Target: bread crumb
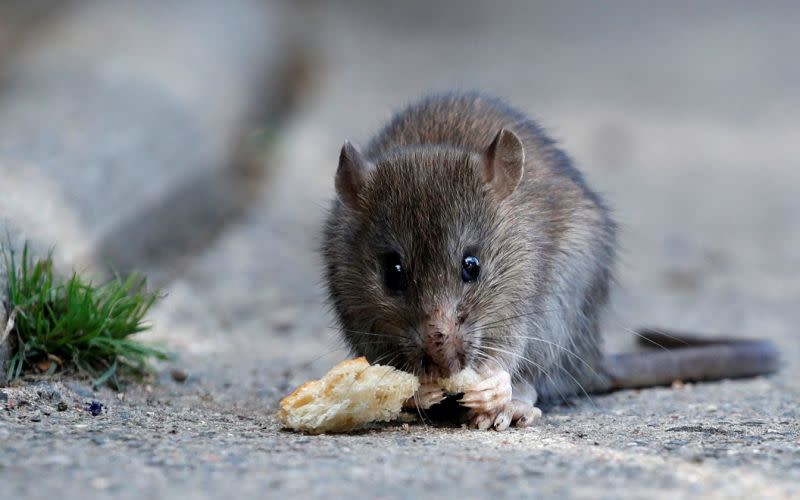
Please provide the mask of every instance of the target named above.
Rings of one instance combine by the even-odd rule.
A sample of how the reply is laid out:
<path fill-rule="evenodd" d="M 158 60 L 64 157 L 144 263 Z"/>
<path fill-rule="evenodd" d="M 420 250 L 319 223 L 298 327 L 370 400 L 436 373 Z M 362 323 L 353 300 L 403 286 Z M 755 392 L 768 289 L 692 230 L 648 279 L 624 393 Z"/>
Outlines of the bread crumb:
<path fill-rule="evenodd" d="M 340 362 L 321 379 L 305 383 L 281 401 L 278 417 L 282 424 L 289 429 L 313 434 L 351 431 L 371 422 L 391 421 L 397 418 L 400 413 L 403 403 L 415 393 L 419 387 L 419 381 L 417 377 L 389 366 L 377 365 L 370 365 L 364 357 Z"/>
<path fill-rule="evenodd" d="M 481 381 L 481 376 L 473 369 L 468 367 L 448 378 L 439 379 L 438 384 L 444 389 L 446 393 L 451 395 L 463 393 Z"/>

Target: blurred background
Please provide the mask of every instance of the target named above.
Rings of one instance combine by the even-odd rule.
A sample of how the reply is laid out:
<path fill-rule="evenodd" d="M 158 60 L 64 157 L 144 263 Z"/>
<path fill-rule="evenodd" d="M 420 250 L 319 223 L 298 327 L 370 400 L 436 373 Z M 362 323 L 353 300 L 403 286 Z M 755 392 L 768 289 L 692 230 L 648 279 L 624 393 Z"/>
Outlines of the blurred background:
<path fill-rule="evenodd" d="M 503 97 L 544 125 L 612 206 L 622 228 L 622 253 L 613 308 L 606 326 L 611 351 L 634 348 L 628 329 L 649 324 L 704 333 L 771 338 L 784 353 L 785 369 L 764 388 L 766 406 L 784 395 L 796 406 L 800 376 L 800 251 L 800 64 L 800 9 L 795 2 L 708 1 L 704 2 L 358 1 L 6 0 L 0 3 L 0 226 L 17 240 L 30 239 L 41 250 L 54 245 L 60 265 L 103 276 L 110 270 L 142 270 L 169 293 L 152 314 L 153 337 L 179 352 L 183 366 L 211 387 L 230 389 L 215 396 L 240 406 L 243 393 L 253 407 L 271 408 L 289 388 L 346 357 L 325 308 L 318 251 L 320 226 L 331 197 L 338 151 L 345 138 L 363 144 L 400 106 L 432 90 L 477 89 Z"/>
<path fill-rule="evenodd" d="M 646 323 L 701 331 L 770 336 L 797 354 L 800 231 L 797 226 L 800 144 L 797 48 L 800 10 L 791 2 L 757 5 L 750 2 L 533 2 L 231 1 L 4 1 L 0 7 L 0 209 L 6 230 L 46 247 L 55 245 L 61 264 L 91 272 L 142 270 L 170 294 L 155 314 L 156 335 L 190 356 L 225 353 L 243 357 L 309 360 L 338 348 L 324 308 L 317 248 L 319 228 L 331 195 L 337 151 L 346 138 L 363 144 L 401 105 L 432 90 L 479 89 L 505 98 L 540 121 L 607 198 L 621 224 L 623 251 L 614 311 L 607 325 L 612 350 L 630 346 L 625 329 Z"/>

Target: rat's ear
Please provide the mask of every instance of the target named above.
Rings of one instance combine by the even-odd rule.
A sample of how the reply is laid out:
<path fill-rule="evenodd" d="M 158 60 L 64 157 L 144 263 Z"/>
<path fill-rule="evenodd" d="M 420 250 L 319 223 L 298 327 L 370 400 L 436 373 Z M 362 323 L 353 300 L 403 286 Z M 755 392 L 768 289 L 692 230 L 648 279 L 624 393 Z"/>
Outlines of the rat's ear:
<path fill-rule="evenodd" d="M 498 133 L 483 155 L 482 164 L 482 180 L 491 187 L 493 191 L 500 200 L 504 199 L 514 191 L 522 178 L 525 158 L 525 152 L 522 142 L 515 133 L 503 127 Z"/>
<path fill-rule="evenodd" d="M 359 200 L 359 194 L 365 184 L 370 171 L 373 169 L 373 165 L 365 159 L 359 150 L 349 141 L 346 141 L 342 147 L 335 179 L 335 186 L 337 194 L 341 201 L 347 206 L 352 209 L 360 209 Z"/>

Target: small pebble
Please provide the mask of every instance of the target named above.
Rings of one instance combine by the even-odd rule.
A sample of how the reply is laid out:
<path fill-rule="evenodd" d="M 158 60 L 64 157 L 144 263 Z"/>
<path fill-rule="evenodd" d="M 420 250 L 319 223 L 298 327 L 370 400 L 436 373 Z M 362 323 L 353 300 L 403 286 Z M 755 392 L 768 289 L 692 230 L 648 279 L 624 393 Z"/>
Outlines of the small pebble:
<path fill-rule="evenodd" d="M 35 415 L 30 418 L 30 420 L 33 422 L 40 422 L 41 420 L 41 416 L 39 415 Z"/>
<path fill-rule="evenodd" d="M 188 374 L 182 370 L 176 368 L 171 370 L 171 376 L 173 380 L 179 383 L 182 383 L 186 381 L 188 377 Z"/>
<path fill-rule="evenodd" d="M 103 409 L 103 405 L 100 403 L 96 401 L 92 401 L 91 403 L 86 405 L 85 408 L 92 416 L 99 416 Z"/>
<path fill-rule="evenodd" d="M 66 411 L 68 408 L 68 404 L 64 401 L 59 401 L 57 405 L 57 410 L 61 412 Z"/>

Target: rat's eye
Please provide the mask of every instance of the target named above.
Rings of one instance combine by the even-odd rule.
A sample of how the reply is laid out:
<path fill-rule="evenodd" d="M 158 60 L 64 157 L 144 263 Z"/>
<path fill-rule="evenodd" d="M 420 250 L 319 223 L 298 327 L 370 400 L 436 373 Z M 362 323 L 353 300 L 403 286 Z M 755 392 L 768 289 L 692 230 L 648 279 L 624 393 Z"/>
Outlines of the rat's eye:
<path fill-rule="evenodd" d="M 403 266 L 400 256 L 395 251 L 382 255 L 382 263 L 386 288 L 393 292 L 400 292 L 405 291 L 408 285 L 406 271 Z"/>
<path fill-rule="evenodd" d="M 478 278 L 480 273 L 480 263 L 477 257 L 470 255 L 464 257 L 462 264 L 462 278 L 465 283 L 475 282 Z"/>

